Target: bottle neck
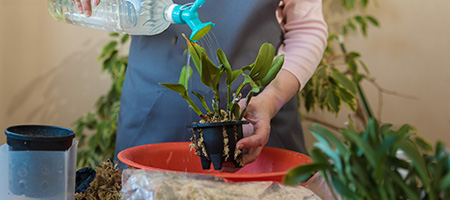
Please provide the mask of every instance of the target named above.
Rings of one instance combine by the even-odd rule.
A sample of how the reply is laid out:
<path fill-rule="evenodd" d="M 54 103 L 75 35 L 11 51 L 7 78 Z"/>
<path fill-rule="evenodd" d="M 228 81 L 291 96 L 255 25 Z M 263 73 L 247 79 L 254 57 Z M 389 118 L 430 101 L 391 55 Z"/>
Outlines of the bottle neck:
<path fill-rule="evenodd" d="M 176 4 L 172 4 L 166 9 L 165 10 L 164 15 L 165 19 L 171 23 L 178 23 L 176 22 L 175 22 L 173 16 L 174 18 L 174 14 L 173 14 L 175 7 L 180 6 Z"/>

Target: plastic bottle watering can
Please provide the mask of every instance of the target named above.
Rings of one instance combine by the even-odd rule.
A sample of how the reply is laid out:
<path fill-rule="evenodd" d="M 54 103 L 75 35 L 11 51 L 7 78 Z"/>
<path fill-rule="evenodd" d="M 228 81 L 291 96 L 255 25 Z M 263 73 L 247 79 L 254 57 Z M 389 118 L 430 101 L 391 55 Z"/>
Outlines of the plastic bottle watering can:
<path fill-rule="evenodd" d="M 175 5 L 172 12 L 172 21 L 178 24 L 187 24 L 192 30 L 192 32 L 190 38 L 191 40 L 196 41 L 206 35 L 214 25 L 215 24 L 211 22 L 203 23 L 201 22 L 198 16 L 197 10 L 204 4 L 206 0 L 197 0 L 193 3 L 191 3 L 183 5 Z"/>
<path fill-rule="evenodd" d="M 170 0 L 102 0 L 98 6 L 93 7 L 92 16 L 87 18 L 83 13 L 78 12 L 77 6 L 69 0 L 47 0 L 49 12 L 52 17 L 58 21 L 80 26 L 108 31 L 122 33 L 127 33 L 133 35 L 155 35 L 160 33 L 167 29 L 171 23 L 182 24 L 186 24 L 193 30 L 189 39 L 196 41 L 206 35 L 214 25 L 212 22 L 202 23 L 199 18 L 197 11 L 207 0 L 200 0 L 182 5 L 175 4 Z"/>

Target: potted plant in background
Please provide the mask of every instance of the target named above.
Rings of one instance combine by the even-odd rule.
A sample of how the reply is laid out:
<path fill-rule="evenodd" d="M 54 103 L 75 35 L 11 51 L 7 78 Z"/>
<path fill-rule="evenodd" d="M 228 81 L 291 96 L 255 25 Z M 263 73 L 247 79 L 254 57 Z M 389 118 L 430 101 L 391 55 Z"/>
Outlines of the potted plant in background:
<path fill-rule="evenodd" d="M 212 90 L 214 94 L 210 107 L 205 100 L 205 95 L 193 91 L 194 96 L 198 98 L 206 113 L 204 113 L 194 102 L 189 95 L 188 88 L 188 82 L 193 72 L 191 66 L 184 66 L 181 71 L 178 83 L 159 83 L 167 88 L 180 94 L 181 96 L 198 115 L 201 119 L 198 123 L 193 122 L 192 126 L 194 133 L 191 139 L 191 147 L 201 159 L 203 169 L 209 169 L 212 161 L 215 170 L 221 169 L 223 161 L 231 160 L 235 165 L 235 167 L 243 167 L 241 151 L 236 148 L 237 141 L 243 138 L 242 125 L 248 123 L 242 120 L 247 107 L 253 95 L 257 93 L 264 88 L 275 78 L 284 62 L 284 55 L 280 55 L 275 58 L 275 49 L 272 44 L 265 43 L 261 46 L 255 62 L 236 70 L 232 70 L 231 66 L 224 52 L 219 48 L 216 53 L 219 65 L 214 64 L 208 56 L 204 48 L 185 37 L 190 55 L 204 85 Z M 226 98 L 220 95 L 219 91 L 221 79 L 224 74 L 227 91 Z M 247 101 L 241 110 L 239 102 L 243 96 L 242 91 L 245 86 L 250 86 L 251 90 L 245 95 Z M 236 91 L 231 91 L 231 85 L 237 80 L 243 80 L 240 84 Z M 220 102 L 226 100 L 226 107 L 221 109 Z M 242 75 L 244 79 L 237 79 Z"/>
<path fill-rule="evenodd" d="M 338 193 L 344 199 L 450 199 L 450 154 L 443 143 L 437 142 L 433 148 L 431 144 L 417 135 L 416 130 L 409 125 L 404 125 L 398 129 L 394 129 L 392 124 L 384 124 L 380 126 L 376 120 L 370 119 L 364 131 L 357 131 L 352 123 L 347 129 L 340 130 L 341 139 L 326 129 L 318 125 L 314 125 L 312 132 L 318 141 L 309 152 L 314 163 L 296 167 L 288 172 L 284 179 L 284 183 L 291 184 L 301 183 L 318 171 L 330 188 Z"/>

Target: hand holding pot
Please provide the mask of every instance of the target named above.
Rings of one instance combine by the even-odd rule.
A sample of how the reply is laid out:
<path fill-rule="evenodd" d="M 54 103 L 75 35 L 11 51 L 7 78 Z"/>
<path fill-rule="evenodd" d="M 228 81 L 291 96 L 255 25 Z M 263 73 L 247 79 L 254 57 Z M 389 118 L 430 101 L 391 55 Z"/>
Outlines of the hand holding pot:
<path fill-rule="evenodd" d="M 243 159 L 243 163 L 246 165 L 256 160 L 260 154 L 263 147 L 268 141 L 271 129 L 270 122 L 271 120 L 286 102 L 290 100 L 298 91 L 300 87 L 296 78 L 289 72 L 285 70 L 281 70 L 275 79 L 258 95 L 252 98 L 248 106 L 244 118 L 244 119 L 251 123 L 243 126 L 244 138 L 238 141 L 237 148 L 244 152 Z M 239 170 L 230 165 L 225 163 L 221 171 L 224 172 L 235 172 Z M 242 109 L 245 104 L 246 99 L 242 99 L 239 103 Z"/>
<path fill-rule="evenodd" d="M 270 133 L 270 122 L 271 118 L 269 114 L 267 104 L 263 103 L 264 100 L 260 97 L 252 97 L 251 102 L 248 106 L 244 117 L 250 124 L 243 125 L 244 138 L 238 141 L 237 148 L 243 151 L 243 161 L 244 165 L 251 163 L 257 159 L 261 152 L 263 147 L 268 141 Z M 231 163 L 224 163 L 221 172 L 235 172 L 239 170 L 239 168 L 234 168 L 234 165 Z M 246 99 L 242 99 L 240 102 L 241 109 L 244 106 Z"/>

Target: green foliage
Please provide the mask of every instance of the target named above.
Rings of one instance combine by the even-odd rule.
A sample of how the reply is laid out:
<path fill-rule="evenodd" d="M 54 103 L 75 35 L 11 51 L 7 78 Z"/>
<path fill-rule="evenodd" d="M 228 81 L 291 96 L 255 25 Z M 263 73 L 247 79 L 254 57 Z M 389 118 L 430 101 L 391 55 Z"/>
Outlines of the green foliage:
<path fill-rule="evenodd" d="M 359 9 L 363 10 L 367 8 L 370 0 L 340 0 L 341 6 L 347 13 L 349 17 L 341 21 L 335 30 L 331 30 L 328 39 L 328 45 L 321 63 L 313 76 L 301 93 L 307 112 L 317 107 L 322 110 L 326 109 L 333 113 L 339 113 L 342 103 L 356 113 L 363 120 L 365 126 L 362 131 L 357 131 L 352 122 L 347 129 L 340 130 L 338 136 L 319 125 L 313 125 L 312 132 L 317 141 L 308 152 L 314 163 L 297 167 L 289 171 L 283 181 L 288 184 L 297 184 L 306 180 L 314 173 L 319 172 L 325 180 L 327 184 L 340 194 L 343 199 L 450 199 L 450 156 L 444 144 L 437 142 L 434 147 L 425 140 L 417 135 L 416 130 L 408 124 L 396 129 L 390 124 L 384 124 L 380 126 L 372 114 L 370 106 L 360 85 L 361 81 L 367 78 L 369 71 L 358 52 L 352 51 L 347 51 L 343 38 L 351 34 L 360 32 L 363 36 L 367 36 L 367 30 L 369 26 L 379 27 L 379 23 L 375 17 L 358 13 Z M 364 108 L 368 121 L 358 112 Z"/>
<path fill-rule="evenodd" d="M 314 125 L 311 131 L 318 142 L 309 151 L 314 164 L 299 166 L 289 171 L 283 181 L 288 184 L 297 184 L 306 180 L 314 173 L 319 171 L 329 185 L 333 186 L 343 199 L 450 199 L 450 156 L 444 145 L 438 141 L 433 148 L 430 144 L 416 134 L 416 130 L 409 125 L 405 125 L 396 130 L 389 124 L 379 125 L 376 120 L 370 119 L 365 131 L 358 132 L 351 126 L 347 129 L 340 130 L 341 139 L 319 125 Z"/>
<path fill-rule="evenodd" d="M 102 62 L 102 69 L 111 75 L 112 83 L 111 87 L 107 94 L 100 97 L 97 101 L 96 106 L 97 110 L 88 112 L 82 116 L 74 123 L 75 127 L 76 136 L 79 140 L 79 149 L 77 157 L 77 167 L 83 167 L 88 166 L 93 168 L 97 165 L 106 160 L 113 160 L 114 156 L 118 115 L 120 107 L 120 98 L 122 90 L 122 87 L 128 62 L 128 56 L 119 55 L 119 46 L 124 44 L 129 40 L 129 35 L 120 35 L 116 33 L 109 34 L 113 39 L 104 46 L 98 60 Z"/>
<path fill-rule="evenodd" d="M 360 14 L 359 9 L 365 10 L 369 4 L 369 0 L 341 0 L 341 5 L 350 16 L 336 23 L 339 28 L 335 30 L 329 29 L 328 43 L 321 62 L 311 79 L 305 86 L 301 92 L 306 110 L 310 111 L 317 107 L 321 110 L 327 110 L 332 113 L 340 113 L 342 103 L 352 111 L 356 111 L 359 107 L 363 106 L 369 117 L 372 117 L 370 108 L 359 83 L 369 74 L 369 70 L 361 58 L 360 54 L 354 51 L 348 52 L 345 45 L 343 38 L 347 36 L 352 32 L 356 32 L 360 31 L 362 35 L 367 36 L 367 30 L 370 25 L 378 27 L 379 23 L 375 17 L 368 15 Z M 362 99 L 363 105 L 359 105 L 358 99 Z M 330 24 L 330 27 L 334 25 L 336 24 Z"/>
<path fill-rule="evenodd" d="M 205 115 L 191 99 L 188 93 L 188 88 L 187 81 L 190 77 L 192 73 L 187 76 L 186 70 L 193 71 L 189 66 L 184 66 L 180 75 L 180 79 L 178 84 L 170 83 L 159 83 L 167 88 L 181 95 L 199 116 L 206 122 L 230 120 L 241 120 L 248 104 L 252 98 L 253 94 L 258 92 L 265 87 L 275 78 L 284 62 L 284 55 L 278 56 L 274 61 L 275 53 L 275 48 L 270 43 L 264 43 L 260 48 L 257 58 L 252 64 L 233 71 L 227 58 L 223 51 L 219 48 L 216 52 L 220 65 L 218 66 L 212 62 L 206 53 L 205 49 L 196 43 L 190 40 L 183 35 L 187 42 L 188 50 L 200 76 L 203 84 L 208 87 L 215 93 L 212 102 L 212 109 L 210 109 L 205 101 L 204 95 L 194 92 L 193 93 L 200 101 L 207 112 Z M 227 104 L 224 115 L 220 106 L 221 98 L 219 92 L 220 80 L 224 73 L 226 75 L 227 95 Z M 251 90 L 246 96 L 247 100 L 245 105 L 240 113 L 240 107 L 238 103 L 241 97 L 241 90 L 247 85 L 251 86 Z M 234 96 L 232 96 L 231 85 L 239 76 L 243 76 L 244 80 L 237 89 Z"/>

